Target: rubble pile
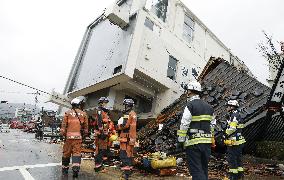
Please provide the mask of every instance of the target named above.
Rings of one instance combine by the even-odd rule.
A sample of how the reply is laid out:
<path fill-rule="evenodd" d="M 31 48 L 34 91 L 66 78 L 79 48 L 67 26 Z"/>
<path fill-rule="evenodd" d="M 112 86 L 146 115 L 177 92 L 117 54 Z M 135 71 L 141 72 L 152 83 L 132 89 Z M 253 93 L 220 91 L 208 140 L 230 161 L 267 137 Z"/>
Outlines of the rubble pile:
<path fill-rule="evenodd" d="M 179 129 L 179 124 L 178 122 L 181 118 L 184 105 L 186 101 L 186 100 L 185 96 L 181 96 L 181 97 L 169 106 L 163 110 L 156 120 L 154 120 L 149 123 L 138 132 L 138 137 L 140 145 L 140 152 L 142 153 L 146 153 L 159 151 L 164 152 L 168 154 L 175 154 L 179 153 L 179 150 L 176 150 L 176 141 L 177 137 L 176 134 L 178 127 Z M 159 131 L 159 124 L 160 124 L 164 125 L 163 126 Z"/>
<path fill-rule="evenodd" d="M 220 58 L 216 59 L 213 58 L 206 66 L 199 77 L 199 81 L 202 83 L 204 92 L 202 98 L 214 107 L 217 123 L 214 134 L 217 143 L 216 152 L 224 152 L 225 146 L 221 147 L 217 142 L 224 142 L 218 138 L 222 136 L 222 133 L 226 126 L 226 102 L 230 99 L 235 99 L 239 101 L 241 105 L 240 108 L 241 115 L 245 120 L 247 127 L 244 128 L 244 135 L 247 141 L 245 150 L 247 153 L 251 153 L 255 151 L 256 146 L 255 142 L 262 136 L 264 137 L 269 135 L 266 132 L 261 134 L 261 130 L 264 126 L 262 119 L 266 118 L 265 105 L 271 89 L 257 81 L 255 78 L 249 76 L 245 73 L 240 71 Z M 183 153 L 183 149 L 176 149 L 177 138 L 176 133 L 179 127 L 179 122 L 181 118 L 186 101 L 185 95 L 182 96 L 162 111 L 158 117 L 150 122 L 138 132 L 138 137 L 140 145 L 140 152 L 141 156 L 147 156 L 148 154 L 160 151 L 179 158 L 185 159 L 185 154 Z M 257 166 L 247 162 L 245 163 L 246 175 L 283 176 L 283 172 L 277 164 L 272 165 L 261 163 Z M 216 178 L 218 179 L 225 176 L 228 168 L 225 158 L 217 158 L 216 156 L 212 156 L 209 165 L 209 174 L 211 178 Z M 183 161 L 177 165 L 177 175 L 185 176 L 188 172 L 186 162 Z M 274 125 L 270 124 L 269 127 Z"/>
<path fill-rule="evenodd" d="M 219 59 L 212 58 L 207 64 L 199 77 L 199 80 L 203 87 L 203 93 L 202 98 L 214 107 L 214 112 L 217 121 L 217 125 L 215 128 L 215 135 L 218 144 L 220 135 L 226 126 L 226 102 L 230 99 L 234 99 L 238 100 L 240 104 L 240 108 L 239 108 L 241 116 L 245 121 L 245 127 L 243 133 L 247 141 L 245 151 L 248 153 L 255 151 L 256 146 L 255 141 L 261 137 L 269 135 L 260 131 L 264 126 L 262 119 L 266 117 L 265 106 L 271 89 L 257 81 L 255 78 L 251 77 L 245 73 L 240 71 L 232 65 L 222 59 L 218 58 Z M 152 121 L 139 131 L 138 136 L 142 152 L 150 152 L 161 151 L 172 154 L 180 152 L 174 148 L 176 143 L 176 133 L 186 100 L 186 96 L 181 96 L 181 97 L 163 110 L 156 120 Z M 163 125 L 163 129 L 159 129 L 159 124 Z M 273 125 L 275 127 L 272 123 L 269 127 Z"/>

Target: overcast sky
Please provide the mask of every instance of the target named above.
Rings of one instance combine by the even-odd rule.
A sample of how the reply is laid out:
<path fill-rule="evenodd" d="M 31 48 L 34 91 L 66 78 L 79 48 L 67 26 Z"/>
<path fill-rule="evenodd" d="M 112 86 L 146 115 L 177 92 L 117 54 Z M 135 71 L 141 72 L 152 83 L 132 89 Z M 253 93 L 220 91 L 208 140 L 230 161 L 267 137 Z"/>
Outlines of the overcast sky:
<path fill-rule="evenodd" d="M 0 75 L 5 76 L 49 92 L 53 89 L 62 93 L 73 62 L 87 26 L 100 15 L 105 8 L 115 0 L 23 0 L 0 0 Z M 284 40 L 284 25 L 283 21 L 284 13 L 283 9 L 284 5 L 284 0 L 183 0 L 190 10 L 197 15 L 202 22 L 237 56 L 244 61 L 258 79 L 264 83 L 268 75 L 268 68 L 265 61 L 256 49 L 258 43 L 264 40 L 262 29 L 272 35 L 277 40 Z M 6 80 L 0 79 L 0 100 L 6 100 L 17 103 L 23 102 L 34 104 L 34 96 L 26 93 L 31 93 L 36 91 L 12 83 Z M 44 103 L 46 96 L 41 96 L 39 106 L 54 107 L 51 103 Z"/>

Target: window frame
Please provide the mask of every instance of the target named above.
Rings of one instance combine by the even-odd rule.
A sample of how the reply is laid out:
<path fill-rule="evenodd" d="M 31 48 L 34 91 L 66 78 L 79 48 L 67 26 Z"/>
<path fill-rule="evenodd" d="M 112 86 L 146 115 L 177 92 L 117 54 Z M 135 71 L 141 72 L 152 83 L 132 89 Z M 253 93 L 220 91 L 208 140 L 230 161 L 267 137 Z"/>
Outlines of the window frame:
<path fill-rule="evenodd" d="M 168 10 L 169 4 L 169 0 L 146 0 L 151 2 L 148 2 L 151 4 L 151 8 L 149 7 L 150 9 L 148 10 L 155 14 L 158 18 L 159 19 L 163 21 L 164 22 L 166 22 Z M 163 4 L 161 5 L 166 5 L 166 8 L 164 12 L 163 9 L 156 6 L 160 1 Z M 167 1 L 166 3 L 163 1 Z M 160 14 L 160 16 L 157 15 Z M 146 3 L 147 5 L 147 2 Z"/>
<path fill-rule="evenodd" d="M 187 13 L 185 11 L 184 16 L 183 31 L 183 36 L 187 42 L 191 43 L 192 42 L 194 38 L 195 22 L 193 18 Z M 188 22 L 187 19 L 191 20 L 191 22 Z"/>
<path fill-rule="evenodd" d="M 169 78 L 174 81 L 176 81 L 177 77 L 178 62 L 178 61 L 174 56 L 170 55 L 169 54 L 169 58 L 167 72 L 167 78 Z M 174 74 L 173 78 L 170 77 L 168 71 L 170 70 L 174 72 Z M 174 60 L 175 62 L 175 67 L 172 67 L 170 62 L 172 61 L 170 60 Z"/>

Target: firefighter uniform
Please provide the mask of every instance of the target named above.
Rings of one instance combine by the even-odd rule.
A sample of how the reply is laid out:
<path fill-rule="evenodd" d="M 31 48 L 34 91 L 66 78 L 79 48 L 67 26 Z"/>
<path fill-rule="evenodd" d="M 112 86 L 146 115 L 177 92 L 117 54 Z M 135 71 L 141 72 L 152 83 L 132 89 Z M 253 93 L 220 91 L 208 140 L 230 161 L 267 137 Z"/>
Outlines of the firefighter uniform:
<path fill-rule="evenodd" d="M 68 172 L 70 160 L 71 154 L 72 156 L 72 166 L 73 174 L 75 177 L 78 173 L 80 169 L 81 157 L 81 148 L 83 136 L 88 134 L 88 121 L 87 114 L 83 111 L 78 108 L 74 108 L 66 112 L 65 113 L 63 121 L 61 127 L 61 133 L 65 138 L 65 142 L 63 148 L 62 167 L 63 173 L 67 174 Z"/>
<path fill-rule="evenodd" d="M 212 128 L 211 124 L 213 123 L 213 108 L 208 104 L 204 101 L 200 99 L 199 95 L 195 95 L 190 97 L 186 106 L 182 118 L 180 128 L 177 133 L 179 142 L 184 142 L 184 145 L 186 152 L 190 173 L 193 180 L 208 180 L 208 164 L 211 152 L 212 134 Z"/>
<path fill-rule="evenodd" d="M 242 135 L 242 130 L 244 126 L 242 118 L 240 116 L 239 111 L 235 109 L 235 110 L 230 111 L 229 114 L 228 125 L 226 131 L 226 137 L 225 143 L 227 146 L 227 152 L 229 167 L 229 176 L 230 180 L 236 180 L 243 177 L 244 170 L 242 166 L 242 159 L 241 161 L 242 155 L 242 150 L 245 142 L 246 142 L 243 136 Z"/>
<path fill-rule="evenodd" d="M 103 160 L 108 160 L 103 158 L 108 158 L 109 154 L 109 149 L 111 144 L 109 141 L 109 137 L 114 134 L 116 133 L 115 128 L 113 123 L 110 119 L 108 115 L 108 110 L 102 107 L 98 107 L 98 108 L 95 113 L 94 116 L 95 119 L 93 124 L 94 126 L 95 140 L 96 150 L 95 163 L 95 167 L 96 169 L 101 167 L 103 163 Z"/>
<path fill-rule="evenodd" d="M 120 145 L 120 158 L 122 162 L 122 169 L 129 170 L 132 168 L 133 153 L 134 147 L 136 140 L 136 129 L 137 117 L 136 113 L 132 110 L 130 112 L 125 114 L 123 117 L 123 123 L 118 125 L 118 130 L 121 130 L 119 137 Z"/>

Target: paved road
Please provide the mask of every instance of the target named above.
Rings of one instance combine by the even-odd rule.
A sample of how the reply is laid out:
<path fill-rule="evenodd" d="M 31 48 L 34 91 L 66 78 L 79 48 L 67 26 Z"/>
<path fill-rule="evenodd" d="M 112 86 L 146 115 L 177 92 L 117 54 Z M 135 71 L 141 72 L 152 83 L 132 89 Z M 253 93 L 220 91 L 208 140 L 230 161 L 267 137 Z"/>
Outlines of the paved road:
<path fill-rule="evenodd" d="M 60 163 L 61 161 L 61 149 L 60 145 L 56 144 L 50 144 L 45 142 L 41 142 L 34 139 L 34 134 L 25 133 L 20 130 L 11 130 L 11 133 L 0 133 L 0 179 L 19 180 L 23 179 L 30 180 L 60 179 L 61 175 Z"/>
<path fill-rule="evenodd" d="M 60 180 L 73 179 L 71 169 L 68 178 L 61 178 L 61 157 L 62 151 L 61 145 L 57 144 L 50 144 L 44 141 L 39 141 L 34 139 L 34 134 L 25 133 L 20 130 L 11 130 L 11 133 L 0 133 L 0 180 Z M 79 175 L 79 180 L 119 180 L 121 176 L 121 171 L 117 168 L 108 168 L 107 173 L 95 173 L 93 169 L 94 167 L 94 162 L 91 160 L 82 160 L 81 171 Z M 130 179 L 137 180 L 151 179 L 155 180 L 156 179 L 184 179 L 182 178 L 173 177 L 165 178 L 154 177 L 152 176 L 144 177 L 143 175 L 136 172 Z"/>

